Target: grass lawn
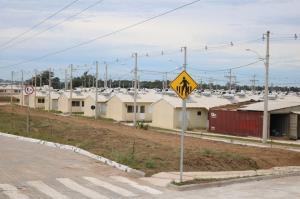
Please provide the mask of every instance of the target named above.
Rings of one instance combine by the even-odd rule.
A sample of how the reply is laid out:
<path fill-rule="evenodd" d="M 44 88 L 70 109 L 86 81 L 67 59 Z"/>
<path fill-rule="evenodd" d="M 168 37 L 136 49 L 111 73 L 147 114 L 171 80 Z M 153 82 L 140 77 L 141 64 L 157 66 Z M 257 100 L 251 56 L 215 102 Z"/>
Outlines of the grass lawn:
<path fill-rule="evenodd" d="M 179 167 L 179 149 L 180 137 L 175 135 L 160 133 L 150 129 L 146 130 L 136 129 L 132 127 L 122 125 L 111 120 L 105 119 L 100 119 L 96 120 L 79 116 L 66 117 L 41 110 L 31 110 L 31 130 L 28 134 L 26 131 L 26 118 L 27 108 L 22 108 L 18 106 L 0 106 L 0 131 L 18 135 L 41 139 L 59 143 L 73 145 L 137 169 L 143 170 L 148 175 L 164 171 L 178 171 Z M 186 137 L 185 142 L 185 150 L 184 167 L 185 171 L 218 171 L 241 170 L 264 169 L 270 168 L 276 166 L 296 166 L 300 165 L 300 153 L 275 149 L 250 147 L 235 145 L 212 141 Z"/>

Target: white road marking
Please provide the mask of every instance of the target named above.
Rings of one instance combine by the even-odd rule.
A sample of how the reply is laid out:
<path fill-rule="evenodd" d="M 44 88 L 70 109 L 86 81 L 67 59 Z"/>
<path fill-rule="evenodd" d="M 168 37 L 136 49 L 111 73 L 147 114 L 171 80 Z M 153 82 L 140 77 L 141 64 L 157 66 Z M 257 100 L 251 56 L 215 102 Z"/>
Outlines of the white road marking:
<path fill-rule="evenodd" d="M 27 184 L 29 184 L 31 186 L 35 188 L 46 195 L 54 199 L 68 199 L 68 197 L 58 192 L 41 181 L 28 181 Z"/>
<path fill-rule="evenodd" d="M 111 178 L 115 180 L 120 182 L 125 183 L 135 188 L 146 192 L 152 194 L 156 195 L 161 194 L 162 194 L 162 192 L 156 189 L 154 189 L 150 187 L 142 185 L 139 185 L 139 184 L 124 177 L 120 176 L 111 176 Z"/>
<path fill-rule="evenodd" d="M 13 199 L 28 199 L 30 198 L 25 195 L 19 192 L 19 190 L 15 187 L 9 184 L 0 184 L 0 190 L 2 190 L 3 194 L 4 194 L 10 198 Z"/>
<path fill-rule="evenodd" d="M 104 187 L 104 188 L 121 195 L 125 197 L 133 197 L 137 196 L 137 195 L 125 189 L 114 185 L 107 182 L 105 182 L 96 178 L 90 177 L 82 177 L 85 179 L 97 186 L 99 186 Z"/>
<path fill-rule="evenodd" d="M 70 189 L 83 195 L 89 198 L 94 199 L 106 199 L 108 198 L 104 196 L 95 191 L 80 185 L 72 180 L 67 178 L 57 178 L 58 181 Z"/>

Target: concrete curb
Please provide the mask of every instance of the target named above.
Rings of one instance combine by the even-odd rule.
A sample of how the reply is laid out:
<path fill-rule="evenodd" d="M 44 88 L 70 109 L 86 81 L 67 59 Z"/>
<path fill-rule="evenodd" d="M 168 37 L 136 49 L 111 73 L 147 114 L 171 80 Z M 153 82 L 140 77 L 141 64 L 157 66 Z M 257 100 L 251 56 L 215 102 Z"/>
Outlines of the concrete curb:
<path fill-rule="evenodd" d="M 5 133 L 0 132 L 0 136 L 17 139 L 18 140 L 34 143 L 48 146 L 49 147 L 55 148 L 72 151 L 74 152 L 85 156 L 101 162 L 105 164 L 120 170 L 128 173 L 133 176 L 138 177 L 145 177 L 145 172 L 141 171 L 131 168 L 126 165 L 121 164 L 111 160 L 98 155 L 96 155 L 85 150 L 74 146 L 61 144 L 42 140 L 31 138 Z"/>
<path fill-rule="evenodd" d="M 196 184 L 184 185 L 180 186 L 169 183 L 167 186 L 167 188 L 171 190 L 182 191 L 192 190 L 199 189 L 209 188 L 216 187 L 220 187 L 229 185 L 233 184 L 250 182 L 255 181 L 267 180 L 281 178 L 283 177 L 300 176 L 300 172 L 290 172 L 292 173 L 274 175 L 258 176 L 241 178 L 235 179 L 231 179 L 227 180 L 225 179 L 220 181 L 205 183 Z"/>

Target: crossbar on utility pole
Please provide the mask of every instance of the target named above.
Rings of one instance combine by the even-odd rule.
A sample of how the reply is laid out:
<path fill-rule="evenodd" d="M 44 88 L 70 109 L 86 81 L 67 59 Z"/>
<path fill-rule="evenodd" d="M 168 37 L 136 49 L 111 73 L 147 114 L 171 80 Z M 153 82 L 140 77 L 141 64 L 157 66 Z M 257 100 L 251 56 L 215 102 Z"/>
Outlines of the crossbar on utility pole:
<path fill-rule="evenodd" d="M 183 180 L 183 168 L 184 150 L 184 136 L 186 129 L 186 101 L 184 98 L 182 101 L 182 128 L 181 132 L 180 147 L 180 182 L 184 181 Z M 184 60 L 183 67 L 184 71 L 186 71 L 187 61 L 187 47 L 183 47 L 184 55 Z"/>
<path fill-rule="evenodd" d="M 262 142 L 265 143 L 267 142 L 268 135 L 269 121 L 268 110 L 268 106 L 269 84 L 269 60 L 270 56 L 269 51 L 270 35 L 270 31 L 267 31 L 266 36 L 266 50 L 265 67 L 265 83 L 264 100 L 264 106 L 263 123 L 263 138 Z"/>

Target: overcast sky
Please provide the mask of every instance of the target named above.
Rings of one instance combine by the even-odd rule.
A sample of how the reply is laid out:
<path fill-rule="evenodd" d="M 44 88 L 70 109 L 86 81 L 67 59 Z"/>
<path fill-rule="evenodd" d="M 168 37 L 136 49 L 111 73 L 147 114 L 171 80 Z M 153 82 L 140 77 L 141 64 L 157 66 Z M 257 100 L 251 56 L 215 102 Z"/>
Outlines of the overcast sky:
<path fill-rule="evenodd" d="M 265 41 L 262 40 L 262 36 L 267 30 L 271 31 L 270 53 L 271 51 L 270 78 L 271 83 L 278 85 L 300 86 L 300 39 L 292 39 L 295 33 L 300 37 L 300 0 L 203 0 L 197 3 L 136 27 L 93 42 L 83 46 L 29 63 L 8 67 L 17 63 L 37 58 L 75 45 L 135 23 L 192 1 L 193 0 L 105 0 L 75 17 L 65 21 L 64 20 L 98 1 L 99 0 L 80 0 L 65 10 L 28 33 L 8 44 L 7 42 L 65 6 L 74 0 L 0 0 L 0 79 L 9 79 L 11 71 L 16 71 L 16 79 L 20 79 L 20 70 L 24 70 L 27 77 L 33 74 L 35 68 L 40 71 L 52 67 L 59 77 L 64 78 L 64 70 L 70 63 L 78 67 L 74 74 L 79 74 L 86 70 L 94 73 L 94 61 L 100 61 L 100 76 L 103 77 L 103 61 L 109 62 L 109 74 L 113 79 L 130 78 L 133 65 L 132 53 L 137 52 L 140 56 L 138 62 L 139 69 L 145 71 L 140 73 L 141 80 L 149 80 L 162 79 L 163 75 L 159 73 L 150 73 L 145 70 L 151 70 L 164 72 L 171 71 L 181 66 L 183 61 L 183 55 L 180 51 L 181 46 L 188 46 L 188 70 L 195 79 L 207 82 L 209 78 L 214 78 L 216 83 L 225 84 L 227 71 L 213 71 L 216 70 L 244 65 L 258 60 L 257 55 L 244 49 L 250 48 L 262 56 L 265 56 Z M 255 73 L 259 84 L 263 84 L 264 70 L 263 62 L 232 71 L 240 84 L 250 84 L 250 80 Z M 35 35 L 58 23 L 61 24 L 41 34 Z M 170 73 L 167 78 L 172 79 L 176 74 Z"/>

